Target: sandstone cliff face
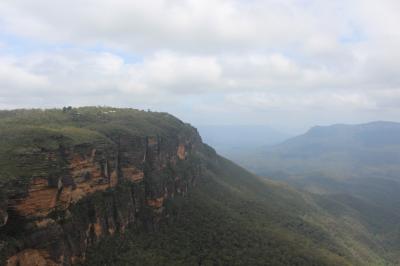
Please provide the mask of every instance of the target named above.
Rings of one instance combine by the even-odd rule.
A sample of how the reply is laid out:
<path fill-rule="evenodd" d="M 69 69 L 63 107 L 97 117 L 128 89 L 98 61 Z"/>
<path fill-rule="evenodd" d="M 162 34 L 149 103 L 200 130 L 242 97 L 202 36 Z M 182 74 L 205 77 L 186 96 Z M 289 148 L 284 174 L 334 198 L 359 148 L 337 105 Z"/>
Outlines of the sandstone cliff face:
<path fill-rule="evenodd" d="M 72 265 L 84 259 L 86 249 L 106 236 L 124 232 L 130 226 L 142 227 L 146 230 L 157 230 L 158 224 L 167 218 L 165 206 L 166 202 L 176 196 L 185 196 L 201 174 L 201 165 L 195 158 L 196 153 L 202 142 L 194 129 L 193 134 L 182 136 L 177 135 L 168 137 L 120 135 L 109 143 L 87 143 L 69 147 L 59 145 L 57 149 L 39 151 L 33 155 L 46 161 L 46 165 L 51 165 L 54 171 L 43 171 L 42 175 L 32 176 L 19 192 L 7 196 L 8 202 L 0 207 L 0 230 L 16 239 L 19 244 L 7 250 L 6 266 L 43 265 Z M 5 244 L 0 242 L 0 247 Z"/>

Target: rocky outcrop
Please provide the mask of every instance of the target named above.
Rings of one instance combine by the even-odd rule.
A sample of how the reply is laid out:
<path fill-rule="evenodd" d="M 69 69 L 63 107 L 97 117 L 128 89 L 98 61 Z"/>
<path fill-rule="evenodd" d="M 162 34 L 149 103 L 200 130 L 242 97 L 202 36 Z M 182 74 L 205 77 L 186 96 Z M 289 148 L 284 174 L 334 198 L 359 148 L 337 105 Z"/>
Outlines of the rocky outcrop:
<path fill-rule="evenodd" d="M 165 203 L 178 195 L 184 196 L 193 185 L 201 173 L 201 164 L 194 158 L 198 148 L 202 143 L 196 131 L 192 135 L 180 136 L 144 136 L 120 135 L 109 143 L 88 143 L 67 147 L 60 144 L 56 150 L 40 150 L 40 157 L 47 161 L 42 165 L 51 165 L 53 170 L 43 170 L 41 175 L 32 176 L 23 192 L 8 195 L 8 203 L 5 209 L 0 208 L 0 229 L 4 235 L 16 238 L 18 244 L 7 251 L 6 266 L 43 265 L 72 265 L 84 259 L 87 248 L 107 236 L 124 232 L 129 226 L 141 226 L 145 230 L 157 230 L 158 226 L 167 216 Z M 17 238 L 15 236 L 16 227 L 19 232 Z"/>
<path fill-rule="evenodd" d="M 50 259 L 48 257 L 48 253 L 44 252 L 46 251 L 42 251 L 31 249 L 26 249 L 13 256 L 8 259 L 7 264 L 7 265 L 12 266 L 28 265 L 35 266 L 56 266 L 57 264 Z"/>

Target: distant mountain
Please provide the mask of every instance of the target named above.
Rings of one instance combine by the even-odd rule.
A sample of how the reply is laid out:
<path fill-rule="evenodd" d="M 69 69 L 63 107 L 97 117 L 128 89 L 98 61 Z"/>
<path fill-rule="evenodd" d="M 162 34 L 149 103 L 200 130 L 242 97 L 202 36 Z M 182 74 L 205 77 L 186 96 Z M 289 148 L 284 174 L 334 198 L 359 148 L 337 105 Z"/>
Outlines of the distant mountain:
<path fill-rule="evenodd" d="M 333 200 L 346 209 L 350 208 L 356 213 L 361 223 L 370 225 L 369 230 L 374 233 L 377 238 L 384 240 L 394 247 L 400 248 L 398 229 L 400 213 L 400 123 L 382 121 L 356 125 L 344 125 L 320 126 L 314 127 L 304 134 L 287 140 L 280 144 L 264 148 L 262 152 L 258 151 L 237 159 L 237 162 L 258 174 L 269 178 L 286 182 L 298 188 L 320 195 L 322 201 L 328 199 Z"/>
<path fill-rule="evenodd" d="M 264 125 L 205 125 L 197 127 L 202 137 L 204 142 L 210 145 L 216 149 L 218 153 L 233 159 L 241 154 L 251 151 L 260 147 L 273 145 L 281 142 L 290 137 L 289 135 Z"/>
<path fill-rule="evenodd" d="M 252 156 L 242 160 L 243 164 L 254 171 L 263 175 L 272 173 L 276 171 L 284 172 L 288 175 L 312 175 L 317 173 L 340 179 L 347 179 L 357 177 L 383 177 L 398 180 L 400 180 L 400 123 L 390 122 L 371 122 L 371 123 L 356 125 L 346 125 L 340 124 L 324 127 L 320 126 L 314 127 L 304 134 L 290 139 L 280 144 L 270 147 L 265 147 L 262 152 L 254 152 Z"/>

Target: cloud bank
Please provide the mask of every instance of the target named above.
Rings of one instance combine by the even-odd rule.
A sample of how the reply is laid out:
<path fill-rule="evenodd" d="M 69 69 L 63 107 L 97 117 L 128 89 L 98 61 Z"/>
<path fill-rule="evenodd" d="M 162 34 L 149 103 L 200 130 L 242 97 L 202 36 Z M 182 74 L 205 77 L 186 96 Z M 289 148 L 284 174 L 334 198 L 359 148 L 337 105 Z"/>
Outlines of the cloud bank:
<path fill-rule="evenodd" d="M 0 2 L 0 108 L 33 107 L 48 107 L 68 105 L 106 105 L 148 108 L 171 112 L 195 124 L 219 123 L 287 125 L 294 129 L 304 128 L 318 123 L 357 122 L 379 119 L 396 119 L 400 113 L 400 31 L 399 2 L 392 0 L 375 1 L 367 0 L 337 1 L 317 0 L 254 0 L 250 1 L 236 0 L 166 0 L 144 1 L 104 0 L 39 1 L 15 0 Z"/>

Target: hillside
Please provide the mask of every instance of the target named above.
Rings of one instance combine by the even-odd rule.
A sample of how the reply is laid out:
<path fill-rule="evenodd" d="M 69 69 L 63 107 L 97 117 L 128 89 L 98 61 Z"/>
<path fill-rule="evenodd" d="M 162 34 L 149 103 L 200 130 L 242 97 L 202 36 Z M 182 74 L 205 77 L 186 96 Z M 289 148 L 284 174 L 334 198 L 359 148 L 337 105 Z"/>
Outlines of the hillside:
<path fill-rule="evenodd" d="M 360 220 L 356 212 L 343 206 L 338 202 L 329 198 L 317 197 L 307 193 L 302 193 L 282 184 L 258 178 L 227 160 L 209 153 L 207 157 L 208 170 L 197 185 L 186 198 L 173 201 L 168 207 L 171 212 L 170 222 L 163 224 L 158 232 L 145 233 L 135 228 L 122 237 L 112 238 L 89 251 L 86 265 L 160 265 L 339 265 L 391 265 L 396 256 L 387 251 L 383 242 L 376 238 Z"/>
<path fill-rule="evenodd" d="M 367 124 L 353 125 L 337 125 L 322 127 L 314 127 L 304 134 L 290 139 L 272 147 L 265 147 L 262 152 L 254 152 L 249 156 L 241 157 L 238 162 L 259 175 L 286 182 L 298 188 L 317 194 L 315 197 L 332 200 L 338 203 L 358 216 L 358 220 L 368 227 L 369 232 L 373 233 L 375 239 L 381 239 L 389 250 L 399 246 L 398 227 L 400 220 L 400 123 L 388 122 L 372 122 Z"/>
<path fill-rule="evenodd" d="M 319 173 L 335 177 L 339 179 L 345 179 L 361 177 L 363 178 L 379 176 L 397 180 L 400 172 L 400 123 L 388 122 L 371 122 L 371 123 L 356 125 L 336 125 L 323 127 L 319 126 L 312 128 L 304 134 L 287 140 L 280 144 L 270 147 L 266 147 L 261 151 L 254 153 L 252 157 L 248 159 L 243 158 L 243 164 L 258 173 L 265 171 L 282 171 L 294 175 L 309 175 L 313 173 Z"/>
<path fill-rule="evenodd" d="M 282 184 L 261 179 L 216 154 L 214 150 L 203 143 L 196 129 L 165 113 L 157 113 L 128 109 L 85 107 L 44 110 L 17 110 L 0 112 L 0 175 L 2 204 L 0 208 L 0 262 L 8 266 L 43 265 L 320 265 L 377 265 L 391 262 L 397 258 L 381 239 L 375 238 L 368 225 L 363 223 L 358 214 L 334 199 L 297 191 Z"/>

